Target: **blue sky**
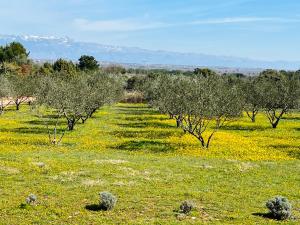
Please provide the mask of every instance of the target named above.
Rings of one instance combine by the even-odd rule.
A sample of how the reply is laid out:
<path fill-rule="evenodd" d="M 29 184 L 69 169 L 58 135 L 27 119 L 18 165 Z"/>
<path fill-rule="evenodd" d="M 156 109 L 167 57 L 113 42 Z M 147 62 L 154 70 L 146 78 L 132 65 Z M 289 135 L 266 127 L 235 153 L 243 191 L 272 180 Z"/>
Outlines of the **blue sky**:
<path fill-rule="evenodd" d="M 1 34 L 22 34 L 43 35 L 66 36 L 79 41 L 85 41 L 124 46 L 134 46 L 149 49 L 212 54 L 216 55 L 237 56 L 259 59 L 272 60 L 282 59 L 287 60 L 300 60 L 300 0 L 294 0 L 21 0 L 0 0 L 0 18 Z"/>

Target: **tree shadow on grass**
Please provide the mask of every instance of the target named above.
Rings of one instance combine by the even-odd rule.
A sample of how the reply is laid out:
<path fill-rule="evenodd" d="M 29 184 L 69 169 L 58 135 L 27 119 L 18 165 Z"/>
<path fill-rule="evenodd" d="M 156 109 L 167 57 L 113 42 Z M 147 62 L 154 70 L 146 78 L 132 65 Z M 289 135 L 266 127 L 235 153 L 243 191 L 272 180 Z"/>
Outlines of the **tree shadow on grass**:
<path fill-rule="evenodd" d="M 293 158 L 300 159 L 300 146 L 295 145 L 283 144 L 274 144 L 272 145 L 268 145 L 268 147 L 274 148 L 278 150 L 282 150 L 287 152 L 288 155 Z"/>
<path fill-rule="evenodd" d="M 57 119 L 59 116 L 55 114 L 52 114 L 48 115 L 43 115 L 42 117 L 37 115 L 35 115 L 35 117 L 41 119 L 41 118 L 46 119 Z"/>
<path fill-rule="evenodd" d="M 284 117 L 281 119 L 286 120 L 295 120 L 300 121 L 300 117 L 295 117 L 297 116 L 291 117 L 293 116 L 289 117 Z"/>
<path fill-rule="evenodd" d="M 118 113 L 123 114 L 138 115 L 161 115 L 160 113 L 154 110 L 136 109 L 117 109 Z"/>
<path fill-rule="evenodd" d="M 142 116 L 144 117 L 138 116 L 134 116 L 130 117 L 122 118 L 118 118 L 116 119 L 120 119 L 128 121 L 151 121 L 156 120 L 163 121 L 170 120 L 166 117 L 162 117 L 148 116 Z M 175 119 L 174 122 L 175 124 Z"/>
<path fill-rule="evenodd" d="M 135 140 L 131 140 L 133 141 L 128 141 L 124 143 L 117 146 L 116 148 L 120 150 L 133 151 L 148 151 L 156 153 L 169 152 L 173 152 L 176 150 L 175 147 L 168 143 L 164 143 L 159 141 L 147 140 L 141 140 L 139 141 Z"/>
<path fill-rule="evenodd" d="M 115 131 L 110 133 L 114 136 L 115 136 L 123 138 L 140 138 L 157 139 L 162 139 L 170 137 L 173 133 L 174 132 L 166 131 L 156 131 L 152 132 L 148 131 L 134 131 L 122 130 L 120 131 Z"/>
<path fill-rule="evenodd" d="M 220 130 L 227 130 L 244 131 L 255 131 L 255 130 L 259 131 L 263 131 L 271 129 L 272 128 L 260 126 L 247 126 L 233 125 L 229 125 L 227 126 L 221 127 Z"/>
<path fill-rule="evenodd" d="M 23 134 L 48 134 L 48 129 L 46 128 L 42 128 L 38 127 L 30 128 L 26 127 L 23 127 L 19 128 L 13 129 L 13 132 Z"/>
<path fill-rule="evenodd" d="M 256 216 L 271 220 L 273 220 L 279 223 L 281 222 L 294 221 L 298 220 L 298 218 L 294 216 L 293 215 L 286 219 L 282 219 L 275 217 L 270 213 L 252 213 L 253 216 Z"/>
<path fill-rule="evenodd" d="M 12 106 L 8 107 L 4 109 L 4 113 L 7 112 L 17 112 L 16 108 L 14 107 L 16 106 L 10 107 Z"/>
<path fill-rule="evenodd" d="M 34 125 L 42 125 L 47 126 L 45 125 L 54 126 L 57 124 L 58 126 L 63 125 L 67 124 L 66 123 L 65 121 L 58 121 L 58 122 L 55 120 L 48 121 L 34 120 L 30 120 L 32 121 L 27 121 L 23 123 Z"/>
<path fill-rule="evenodd" d="M 300 149 L 299 147 L 299 151 L 290 151 L 289 150 L 288 155 L 293 158 L 300 159 Z"/>
<path fill-rule="evenodd" d="M 140 105 L 138 106 L 134 104 L 128 104 L 125 106 L 119 105 L 115 107 L 115 108 L 119 109 L 117 108 L 122 109 L 143 109 L 148 108 L 146 109 L 151 109 L 151 107 L 147 105 Z"/>
<path fill-rule="evenodd" d="M 116 124 L 119 126 L 125 128 L 147 128 L 151 127 L 156 128 L 174 128 L 174 126 L 173 125 L 157 122 L 150 122 L 144 121 L 146 122 L 137 122 L 122 124 Z"/>
<path fill-rule="evenodd" d="M 32 146 L 48 146 L 50 142 L 44 139 L 39 140 L 33 139 L 35 140 L 28 138 L 14 139 L 13 141 L 8 138 L 9 139 L 5 139 L 5 138 L 1 140 L 1 144 L 7 145 L 20 146 L 28 145 Z"/>
<path fill-rule="evenodd" d="M 25 127 L 22 127 L 18 128 L 9 129 L 5 128 L 0 128 L 0 132 L 11 132 L 21 134 L 48 134 L 48 130 L 45 128 L 36 128 L 38 127 L 32 128 Z"/>
<path fill-rule="evenodd" d="M 294 148 L 298 148 L 300 152 L 300 146 L 293 145 L 287 144 L 273 144 L 271 145 L 267 145 L 270 147 L 278 149 L 285 149 Z"/>
<path fill-rule="evenodd" d="M 48 130 L 45 126 L 45 128 L 37 127 L 27 128 L 29 127 L 21 127 L 19 128 L 8 129 L 6 128 L 0 128 L 0 132 L 6 132 L 11 133 L 9 132 L 20 134 L 35 134 L 48 135 Z M 57 129 L 57 133 L 63 132 L 63 129 Z M 54 131 L 50 129 L 50 133 Z"/>

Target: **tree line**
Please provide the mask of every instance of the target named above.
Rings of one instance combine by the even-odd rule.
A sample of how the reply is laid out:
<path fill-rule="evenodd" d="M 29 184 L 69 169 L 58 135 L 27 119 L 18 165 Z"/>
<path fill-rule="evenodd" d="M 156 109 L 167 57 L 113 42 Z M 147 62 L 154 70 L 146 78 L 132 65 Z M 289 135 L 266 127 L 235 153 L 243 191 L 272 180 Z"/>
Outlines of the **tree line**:
<path fill-rule="evenodd" d="M 263 112 L 273 128 L 277 127 L 283 116 L 291 110 L 299 110 L 300 83 L 300 71 L 286 71 L 266 70 L 254 77 L 249 77 L 239 73 L 235 74 L 218 74 L 212 70 L 204 68 L 197 68 L 193 71 L 182 72 L 177 70 L 172 71 L 162 70 L 125 69 L 119 66 L 112 66 L 106 69 L 100 68 L 98 63 L 93 56 L 84 55 L 79 58 L 77 63 L 63 59 L 59 59 L 52 63 L 48 62 L 41 64 L 33 63 L 29 58 L 29 52 L 19 43 L 12 43 L 0 48 L 0 113 L 3 113 L 8 104 L 14 103 L 17 111 L 23 102 L 34 100 L 33 107 L 45 107 L 49 110 L 54 110 L 56 123 L 57 126 L 59 118 L 65 118 L 67 130 L 73 130 L 78 122 L 83 123 L 92 116 L 95 111 L 105 105 L 117 102 L 122 98 L 124 89 L 128 92 L 137 92 L 142 93 L 146 102 L 151 106 L 174 119 L 178 128 L 196 137 L 204 148 L 208 148 L 214 135 L 220 128 L 241 117 L 245 113 L 255 123 L 258 112 Z M 53 144 L 58 142 L 56 125 L 51 136 L 49 132 L 49 139 Z"/>
<path fill-rule="evenodd" d="M 253 77 L 242 76 L 238 74 L 230 75 L 220 75 L 209 69 L 196 69 L 192 75 L 182 75 L 152 74 L 147 76 L 136 78 L 131 78 L 130 83 L 133 89 L 143 92 L 148 103 L 153 107 L 175 119 L 177 127 L 190 134 L 196 137 L 204 148 L 208 148 L 211 142 L 213 136 L 220 128 L 241 117 L 245 113 L 254 123 L 258 112 L 263 112 L 273 128 L 277 127 L 280 121 L 285 114 L 292 110 L 299 110 L 300 102 L 300 72 L 291 72 L 271 70 L 265 70 L 259 76 Z"/>
<path fill-rule="evenodd" d="M 51 123 L 46 123 L 48 130 L 49 141 L 54 144 L 60 143 L 65 131 L 63 129 L 58 136 L 58 122 L 61 118 L 65 119 L 66 129 L 72 131 L 78 122 L 85 123 L 86 120 L 92 117 L 97 110 L 105 105 L 120 101 L 123 94 L 125 80 L 113 74 L 109 74 L 99 70 L 99 66 L 94 57 L 84 55 L 80 57 L 77 64 L 63 59 L 59 59 L 53 63 L 46 62 L 42 65 L 35 65 L 28 57 L 29 53 L 27 53 L 25 48 L 20 43 L 12 43 L 8 45 L 0 48 L 0 61 L 2 69 L 0 75 L 0 114 L 3 114 L 6 108 L 13 103 L 18 111 L 22 103 L 26 102 L 30 103 L 34 112 L 38 112 L 39 116 L 43 117 L 47 117 L 53 120 Z M 25 65 L 29 65 L 33 68 L 35 68 L 34 72 L 27 74 L 22 73 L 19 69 L 11 71 L 6 68 L 18 67 L 20 68 Z M 53 131 L 50 127 L 49 124 L 54 124 Z M 46 115 L 50 110 L 53 115 Z M 24 60 L 21 63 L 20 59 Z"/>

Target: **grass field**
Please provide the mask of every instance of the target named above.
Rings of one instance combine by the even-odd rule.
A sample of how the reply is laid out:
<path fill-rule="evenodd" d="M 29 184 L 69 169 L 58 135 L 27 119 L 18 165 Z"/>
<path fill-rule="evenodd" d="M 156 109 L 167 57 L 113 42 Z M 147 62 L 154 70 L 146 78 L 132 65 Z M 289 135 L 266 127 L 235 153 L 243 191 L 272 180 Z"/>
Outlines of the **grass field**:
<path fill-rule="evenodd" d="M 34 115 L 27 106 L 22 107 L 20 113 L 10 110 L 0 117 L 0 224 L 130 224 L 278 224 L 279 222 L 264 217 L 266 211 L 265 202 L 278 194 L 287 197 L 293 205 L 294 218 L 283 224 L 300 224 L 300 114 L 290 114 L 281 121 L 277 129 L 272 129 L 263 114 L 259 115 L 256 123 L 251 123 L 246 117 L 219 131 L 214 138 L 208 151 L 201 149 L 199 143 L 192 137 L 175 128 L 175 122 L 142 104 L 120 104 L 101 110 L 83 125 L 79 123 L 73 132 L 67 132 L 60 146 L 52 146 L 48 144 L 47 130 L 42 119 Z M 118 197 L 117 207 L 111 211 L 94 211 L 85 208 L 98 203 L 98 194 L 102 191 L 110 191 Z M 188 199 L 194 200 L 198 208 L 185 218 L 178 219 L 176 211 L 182 201 Z M 19 207 L 31 192 L 38 196 L 38 206 Z"/>

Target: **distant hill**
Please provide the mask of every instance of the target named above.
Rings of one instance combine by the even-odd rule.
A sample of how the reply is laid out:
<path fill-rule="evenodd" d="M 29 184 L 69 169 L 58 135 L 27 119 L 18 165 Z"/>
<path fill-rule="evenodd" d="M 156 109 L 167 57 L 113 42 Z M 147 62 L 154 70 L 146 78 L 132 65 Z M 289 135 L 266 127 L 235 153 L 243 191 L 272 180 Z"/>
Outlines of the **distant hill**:
<path fill-rule="evenodd" d="M 211 67 L 234 68 L 246 68 L 250 69 L 259 68 L 265 68 L 282 69 L 295 70 L 300 68 L 300 62 L 280 61 L 263 61 L 244 58 L 220 56 L 192 53 L 183 53 L 163 51 L 155 51 L 132 47 L 125 47 L 105 45 L 94 43 L 80 42 L 74 41 L 68 38 L 59 38 L 51 36 L 43 37 L 39 36 L 27 35 L 18 36 L 14 35 L 0 35 L 0 45 L 4 45 L 13 41 L 21 42 L 30 52 L 30 58 L 37 60 L 54 60 L 58 58 L 64 58 L 72 60 L 76 60 L 83 54 L 93 55 L 97 60 L 105 62 L 113 62 L 123 64 L 155 65 L 181 66 L 182 65 L 190 67 Z"/>

